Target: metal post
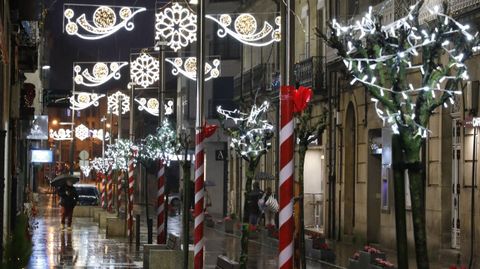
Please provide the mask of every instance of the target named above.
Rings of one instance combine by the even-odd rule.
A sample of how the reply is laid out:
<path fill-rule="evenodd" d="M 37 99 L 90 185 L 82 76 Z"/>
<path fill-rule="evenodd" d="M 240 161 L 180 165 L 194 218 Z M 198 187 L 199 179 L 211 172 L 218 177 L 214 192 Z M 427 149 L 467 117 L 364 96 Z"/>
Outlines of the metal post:
<path fill-rule="evenodd" d="M 118 102 L 118 123 L 117 132 L 118 139 L 121 139 L 122 127 L 122 95 L 119 95 Z"/>
<path fill-rule="evenodd" d="M 204 137 L 202 128 L 204 124 L 204 109 L 203 105 L 204 93 L 204 61 L 205 17 L 205 0 L 199 0 L 197 10 L 197 75 L 196 73 L 197 81 L 196 119 L 195 154 L 196 152 L 195 167 L 195 195 L 194 246 L 194 269 L 202 269 L 204 260 L 203 236 L 204 200 L 204 150 L 203 139 Z"/>
<path fill-rule="evenodd" d="M 3 210 L 0 210 L 0 221 L 2 229 L 0 229 L 0 264 L 3 260 L 4 249 L 3 240 L 4 235 L 3 233 L 3 229 L 4 213 L 3 215 L 4 198 L 5 176 L 4 178 L 5 170 L 5 156 L 4 154 L 0 154 L 0 208 Z M 5 148 L 5 144 L 6 132 L 5 130 L 0 130 L 0 148 L 4 149 Z"/>

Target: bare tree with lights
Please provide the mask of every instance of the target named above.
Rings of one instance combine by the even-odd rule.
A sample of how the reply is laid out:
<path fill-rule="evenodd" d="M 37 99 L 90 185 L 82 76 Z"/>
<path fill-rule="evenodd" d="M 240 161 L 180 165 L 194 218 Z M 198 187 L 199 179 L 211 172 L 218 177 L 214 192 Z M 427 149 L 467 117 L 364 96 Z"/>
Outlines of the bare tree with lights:
<path fill-rule="evenodd" d="M 246 171 L 245 200 L 243 212 L 241 244 L 240 266 L 243 269 L 247 268 L 248 254 L 249 226 L 250 211 L 249 204 L 247 203 L 249 195 L 252 193 L 252 184 L 254 177 L 255 171 L 263 155 L 266 154 L 271 145 L 269 141 L 273 136 L 273 126 L 263 117 L 268 112 L 269 104 L 266 100 L 261 106 L 253 105 L 249 113 L 245 113 L 238 110 L 229 111 L 218 107 L 216 111 L 220 114 L 222 127 L 229 136 L 231 141 L 230 145 L 234 150 L 236 154 L 248 163 L 248 167 Z"/>
<path fill-rule="evenodd" d="M 405 202 L 405 185 L 404 172 L 408 171 L 410 186 L 412 215 L 417 267 L 421 269 L 429 268 L 429 262 L 427 248 L 425 206 L 425 184 L 422 174 L 425 160 L 421 160 L 420 151 L 429 132 L 428 125 L 431 116 L 438 107 L 454 103 L 454 96 L 461 93 L 458 89 L 459 83 L 469 79 L 465 62 L 478 48 L 479 39 L 477 34 L 470 34 L 468 25 L 463 25 L 446 14 L 447 6 L 427 8 L 433 17 L 431 22 L 420 24 L 419 13 L 424 1 L 418 1 L 416 5 L 411 6 L 407 16 L 387 25 L 382 25 L 381 17 L 373 13 L 371 7 L 362 19 L 351 25 L 343 26 L 334 19 L 330 25 L 331 33 L 328 37 L 318 32 L 329 46 L 338 50 L 338 54 L 342 59 L 353 78 L 351 84 L 360 83 L 367 89 L 375 106 L 375 110 L 384 123 L 391 127 L 393 133 L 392 142 L 393 152 L 392 156 L 394 180 L 397 251 L 399 268 L 408 268 Z"/>

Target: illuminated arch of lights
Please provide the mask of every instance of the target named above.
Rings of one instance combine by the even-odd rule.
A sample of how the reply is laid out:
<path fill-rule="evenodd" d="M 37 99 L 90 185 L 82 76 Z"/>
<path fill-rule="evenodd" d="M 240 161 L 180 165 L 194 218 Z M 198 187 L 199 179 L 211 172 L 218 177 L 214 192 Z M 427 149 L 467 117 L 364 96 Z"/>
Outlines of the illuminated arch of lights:
<path fill-rule="evenodd" d="M 176 57 L 178 58 L 166 58 L 165 61 L 173 65 L 172 74 L 176 76 L 179 74 L 181 74 L 190 79 L 196 81 L 197 59 L 196 57 L 192 57 L 184 58 Z M 205 81 L 215 78 L 219 77 L 220 73 L 220 67 L 221 61 L 218 59 L 214 59 L 211 63 L 205 62 Z"/>
<path fill-rule="evenodd" d="M 56 141 L 72 140 L 73 139 L 72 135 L 72 131 L 69 129 L 59 128 L 61 129 L 56 130 L 50 129 L 49 134 L 50 138 Z"/>
<path fill-rule="evenodd" d="M 69 98 L 70 102 L 70 109 L 75 110 L 82 110 L 87 108 L 93 105 L 94 106 L 98 106 L 99 104 L 99 99 L 105 97 L 105 94 L 100 94 L 81 92 L 75 92 L 74 95 Z"/>
<path fill-rule="evenodd" d="M 281 17 L 279 16 L 275 17 L 274 22 L 275 27 L 266 21 L 263 22 L 263 26 L 259 31 L 258 28 L 259 24 L 254 16 L 248 13 L 244 13 L 236 15 L 227 14 L 207 15 L 204 17 L 214 22 L 220 27 L 217 32 L 217 35 L 222 38 L 228 35 L 234 38 L 244 44 L 252 46 L 260 47 L 269 45 L 275 42 L 279 42 L 281 39 Z"/>
<path fill-rule="evenodd" d="M 159 106 L 160 104 L 157 98 L 135 98 L 135 101 L 139 104 L 138 109 L 138 110 L 142 111 L 143 110 L 154 116 L 159 116 Z M 164 115 L 169 115 L 173 114 L 174 109 L 173 107 L 174 103 L 173 100 L 168 100 L 166 104 L 164 104 Z"/>
<path fill-rule="evenodd" d="M 98 62 L 93 65 L 91 74 L 88 68 L 82 69 L 82 67 L 78 64 L 74 66 L 74 80 L 76 84 L 81 85 L 88 87 L 96 87 L 101 85 L 107 82 L 113 78 L 117 80 L 121 78 L 120 71 L 123 67 L 128 66 L 128 62 Z"/>
<path fill-rule="evenodd" d="M 64 5 L 64 31 L 71 35 L 75 35 L 83 39 L 90 40 L 98 40 L 109 36 L 121 29 L 124 28 L 128 31 L 133 30 L 135 24 L 131 21 L 138 13 L 146 11 L 146 7 L 130 7 L 126 6 L 122 7 L 118 6 L 107 6 L 71 4 Z M 75 19 L 75 9 L 85 9 L 85 7 L 96 7 L 93 13 L 91 21 L 87 20 L 85 12 L 81 14 Z"/>

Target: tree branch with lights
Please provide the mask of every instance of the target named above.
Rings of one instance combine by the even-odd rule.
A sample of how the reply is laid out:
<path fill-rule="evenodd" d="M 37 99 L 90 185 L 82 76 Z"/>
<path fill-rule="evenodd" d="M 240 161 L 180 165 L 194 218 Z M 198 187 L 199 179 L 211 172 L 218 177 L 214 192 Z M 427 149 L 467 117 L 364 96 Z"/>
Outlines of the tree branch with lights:
<path fill-rule="evenodd" d="M 252 192 L 252 187 L 255 171 L 259 163 L 262 156 L 266 154 L 271 145 L 268 141 L 273 137 L 274 131 L 273 126 L 263 117 L 267 112 L 270 104 L 266 101 L 259 106 L 254 104 L 248 114 L 236 109 L 232 111 L 223 109 L 218 106 L 217 111 L 220 115 L 222 127 L 229 136 L 231 141 L 230 145 L 234 150 L 236 154 L 248 163 L 248 167 L 246 172 L 245 197 L 241 242 L 241 251 L 240 262 L 241 268 L 245 268 L 248 260 L 248 249 L 249 227 L 250 210 L 249 206 L 248 199 Z"/>
<path fill-rule="evenodd" d="M 418 268 L 424 269 L 429 267 L 426 236 L 425 203 L 425 184 L 422 174 L 425 160 L 421 160 L 420 151 L 429 132 L 428 125 L 431 116 L 438 107 L 454 103 L 454 96 L 462 93 L 458 90 L 458 83 L 468 79 L 467 66 L 463 63 L 471 57 L 473 52 L 479 49 L 479 41 L 478 34 L 470 34 L 468 25 L 464 25 L 446 14 L 447 6 L 426 8 L 434 18 L 431 22 L 420 24 L 419 13 L 424 1 L 420 1 L 411 7 L 407 16 L 387 25 L 382 25 L 381 17 L 373 12 L 372 7 L 356 24 L 343 26 L 334 19 L 330 25 L 331 35 L 327 36 L 317 31 L 329 46 L 336 49 L 353 78 L 350 84 L 361 83 L 369 92 L 377 113 L 384 124 L 391 127 L 393 134 L 392 140 L 397 240 L 397 248 L 399 268 L 408 268 L 406 233 L 404 171 L 408 170 L 412 205 L 412 214 L 417 264 Z"/>

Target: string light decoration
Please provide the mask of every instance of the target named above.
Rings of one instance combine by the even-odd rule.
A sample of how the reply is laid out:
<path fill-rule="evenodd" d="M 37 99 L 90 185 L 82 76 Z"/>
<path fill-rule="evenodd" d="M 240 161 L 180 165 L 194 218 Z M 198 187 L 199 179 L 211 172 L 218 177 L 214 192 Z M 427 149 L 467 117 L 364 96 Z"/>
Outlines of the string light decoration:
<path fill-rule="evenodd" d="M 91 136 L 92 138 L 97 139 L 103 141 L 108 141 L 110 138 L 110 134 L 107 130 L 105 133 L 105 137 L 103 129 L 92 129 L 91 131 L 90 129 Z"/>
<path fill-rule="evenodd" d="M 146 11 L 146 7 L 133 7 L 123 6 L 125 7 L 111 6 L 83 5 L 68 4 L 64 6 L 64 31 L 71 35 L 75 35 L 83 39 L 90 40 L 98 40 L 109 36 L 123 28 L 129 31 L 134 30 L 134 23 L 131 21 L 138 13 Z M 87 20 L 85 12 L 83 13 L 75 19 L 75 13 L 74 9 L 83 9 L 86 7 L 97 7 L 93 13 L 91 21 Z"/>
<path fill-rule="evenodd" d="M 142 142 L 140 146 L 140 158 L 146 160 L 158 161 L 162 161 L 164 165 L 169 165 L 170 159 L 176 155 L 177 150 L 179 147 L 177 144 L 176 131 L 172 127 L 168 119 L 164 119 L 161 126 L 157 129 L 155 134 L 149 134 Z"/>
<path fill-rule="evenodd" d="M 75 110 L 82 110 L 87 108 L 93 105 L 93 106 L 98 107 L 99 105 L 99 99 L 105 97 L 105 94 L 100 94 L 81 92 L 74 92 L 74 96 L 73 94 L 69 99 L 70 103 L 70 109 Z"/>
<path fill-rule="evenodd" d="M 75 137 L 80 140 L 82 141 L 90 137 L 90 133 L 88 127 L 82 124 L 81 124 L 76 127 L 75 128 Z"/>
<path fill-rule="evenodd" d="M 120 111 L 122 113 L 120 114 L 125 114 L 130 111 L 130 97 L 127 95 L 119 91 L 118 91 L 113 94 L 107 97 L 107 113 L 109 114 L 113 113 L 113 114 L 118 116 Z"/>
<path fill-rule="evenodd" d="M 113 160 L 108 158 L 95 157 L 92 161 L 91 159 L 91 165 L 94 170 L 103 174 L 106 175 L 110 167 L 113 164 Z"/>
<path fill-rule="evenodd" d="M 329 37 L 318 33 L 330 47 L 336 49 L 353 78 L 351 84 L 359 82 L 365 87 L 371 96 L 376 112 L 381 120 L 392 129 L 392 151 L 402 154 L 392 154 L 393 172 L 394 176 L 393 185 L 394 189 L 397 235 L 397 243 L 399 268 L 408 267 L 406 222 L 405 205 L 405 172 L 408 173 L 411 201 L 411 213 L 413 225 L 417 267 L 422 269 L 429 268 L 425 211 L 425 182 L 423 178 L 424 161 L 420 160 L 420 151 L 430 131 L 427 128 L 432 114 L 439 107 L 455 103 L 454 97 L 462 93 L 457 87 L 469 78 L 465 61 L 471 57 L 474 52 L 480 50 L 478 33 L 471 34 L 469 25 L 464 25 L 444 13 L 448 5 L 425 7 L 432 15 L 432 20 L 421 25 L 419 21 L 419 13 L 424 1 L 419 1 L 411 7 L 406 17 L 382 26 L 380 16 L 373 13 L 371 6 L 365 15 L 353 25 L 342 25 L 334 19 L 330 26 L 331 32 Z"/>
<path fill-rule="evenodd" d="M 159 116 L 159 102 L 157 98 L 148 98 L 150 99 L 144 98 L 135 98 L 134 100 L 139 104 L 138 108 L 139 112 L 143 110 L 154 116 Z M 169 115 L 173 114 L 173 107 L 174 103 L 173 100 L 168 100 L 166 104 L 164 104 L 164 115 Z"/>
<path fill-rule="evenodd" d="M 269 45 L 275 42 L 280 42 L 281 38 L 281 16 L 276 16 L 274 20 L 275 28 L 269 22 L 265 21 L 261 30 L 257 31 L 258 25 L 257 19 L 252 14 L 246 13 L 241 13 L 233 21 L 232 14 L 208 15 L 204 17 L 214 22 L 220 27 L 217 32 L 217 35 L 222 38 L 228 35 L 234 38 L 244 44 L 252 46 L 261 47 Z"/>
<path fill-rule="evenodd" d="M 56 141 L 72 140 L 73 139 L 72 135 L 72 131 L 69 129 L 65 129 L 61 128 L 56 131 L 52 129 L 50 129 L 49 134 L 50 138 Z"/>
<path fill-rule="evenodd" d="M 104 84 L 112 79 L 117 80 L 121 78 L 120 71 L 122 68 L 128 65 L 128 62 L 98 62 L 93 65 L 92 69 L 92 73 L 86 68 L 82 70 L 82 67 L 78 64 L 74 66 L 74 80 L 76 84 L 81 85 L 88 87 L 96 87 Z"/>
<path fill-rule="evenodd" d="M 83 174 L 87 177 L 89 176 L 92 169 L 93 168 L 89 165 L 80 165 L 80 168 Z"/>
<path fill-rule="evenodd" d="M 131 62 L 131 67 L 130 72 L 131 78 L 136 85 L 140 85 L 141 87 L 146 88 L 159 80 L 159 61 L 155 58 L 148 54 L 143 51 L 135 60 Z"/>
<path fill-rule="evenodd" d="M 128 171 L 128 162 L 131 156 L 134 160 L 134 166 L 139 153 L 139 147 L 132 142 L 128 139 L 118 139 L 115 143 L 107 146 L 105 153 L 105 157 L 112 160 L 112 169 L 120 170 L 124 172 Z"/>
<path fill-rule="evenodd" d="M 176 2 L 172 5 L 158 10 L 156 14 L 155 29 L 155 40 L 158 41 L 162 39 L 167 41 L 167 45 L 175 52 L 182 48 L 186 47 L 190 44 L 196 41 L 197 21 L 197 16 L 188 8 L 182 6 Z M 155 49 L 158 50 L 159 46 L 156 45 Z"/>
<path fill-rule="evenodd" d="M 197 59 L 196 57 L 189 57 L 185 59 L 178 57 L 176 58 L 166 58 L 165 61 L 173 65 L 172 74 L 176 76 L 181 74 L 190 79 L 196 81 Z M 219 59 L 214 59 L 211 64 L 209 63 L 205 63 L 205 81 L 215 78 L 219 77 L 220 73 L 220 63 L 221 63 Z"/>
<path fill-rule="evenodd" d="M 262 115 L 266 113 L 269 107 L 269 103 L 266 101 L 259 107 L 253 105 L 249 114 L 236 110 L 231 111 L 222 109 L 221 106 L 217 107 L 217 112 L 221 115 L 223 127 L 229 135 L 231 139 L 230 146 L 236 151 L 238 155 L 245 159 L 250 160 L 256 159 L 260 155 L 268 151 L 271 145 L 268 141 L 273 137 L 273 126 L 266 120 L 262 119 Z M 226 127 L 225 123 L 229 120 L 233 121 L 235 128 Z"/>

